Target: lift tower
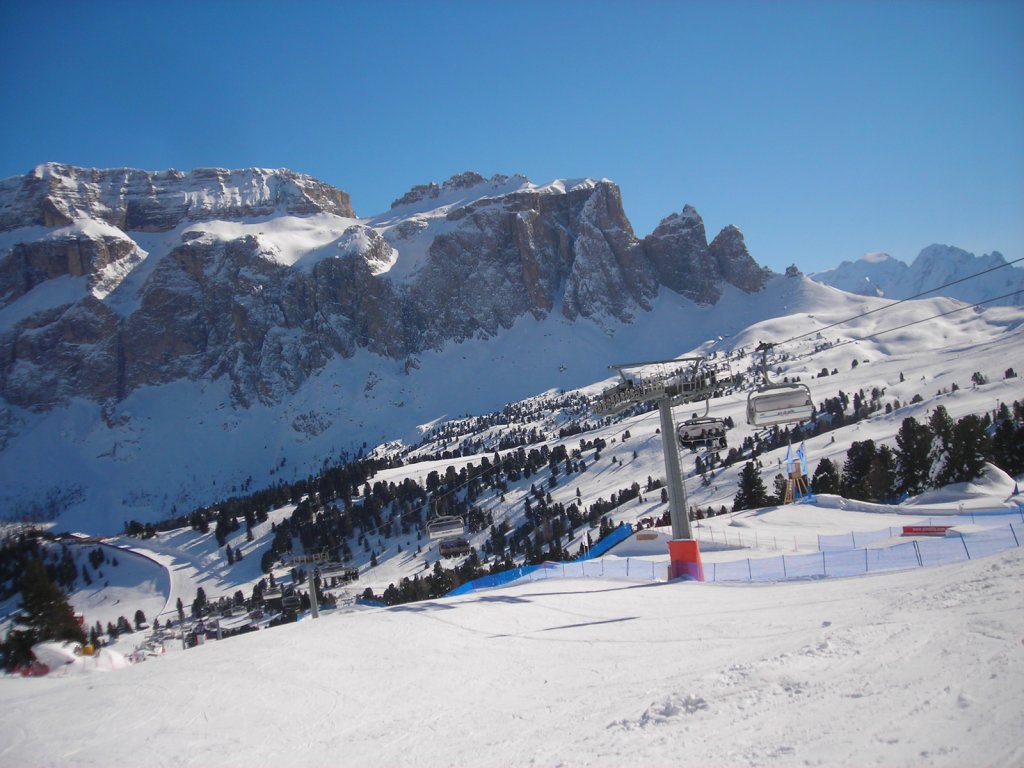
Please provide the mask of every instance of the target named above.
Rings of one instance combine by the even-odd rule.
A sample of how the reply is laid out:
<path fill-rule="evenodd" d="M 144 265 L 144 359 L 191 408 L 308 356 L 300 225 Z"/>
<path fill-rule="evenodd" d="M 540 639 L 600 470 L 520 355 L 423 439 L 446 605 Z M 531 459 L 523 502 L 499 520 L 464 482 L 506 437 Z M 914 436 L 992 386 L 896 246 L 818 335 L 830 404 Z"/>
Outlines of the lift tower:
<path fill-rule="evenodd" d="M 673 538 L 669 543 L 671 577 L 688 576 L 703 581 L 703 574 L 698 545 L 691 532 L 685 486 L 683 481 L 672 411 L 673 406 L 709 399 L 718 390 L 730 383 L 731 375 L 727 365 L 715 365 L 702 356 L 662 361 L 613 365 L 609 368 L 618 372 L 622 382 L 602 392 L 593 402 L 594 410 L 603 415 L 610 415 L 642 402 L 656 401 L 659 413 Z"/>

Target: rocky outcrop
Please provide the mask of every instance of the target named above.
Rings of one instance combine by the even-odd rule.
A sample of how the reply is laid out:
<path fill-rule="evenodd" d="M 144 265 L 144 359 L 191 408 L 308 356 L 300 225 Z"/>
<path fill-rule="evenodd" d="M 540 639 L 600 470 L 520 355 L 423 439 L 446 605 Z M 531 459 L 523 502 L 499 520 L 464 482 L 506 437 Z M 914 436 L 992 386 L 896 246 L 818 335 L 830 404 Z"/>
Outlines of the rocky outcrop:
<path fill-rule="evenodd" d="M 280 402 L 333 358 L 348 358 L 361 349 L 394 360 L 414 361 L 417 353 L 467 339 L 492 337 L 527 314 L 540 320 L 556 310 L 572 322 L 584 318 L 610 329 L 649 309 L 662 286 L 701 303 L 716 302 L 724 281 L 749 291 L 760 289 L 765 275 L 747 254 L 739 229 L 728 228 L 708 247 L 701 218 L 689 205 L 640 242 L 625 215 L 618 186 L 608 181 L 555 182 L 539 188 L 523 178 L 462 173 L 439 185 L 418 186 L 395 202 L 395 214 L 353 223 L 347 194 L 292 172 L 199 170 L 191 173 L 77 169 L 49 164 L 24 177 L 0 182 L 0 210 L 4 227 L 49 226 L 41 233 L 26 228 L 25 238 L 0 256 L 0 308 L 10 320 L 0 331 L 0 391 L 9 403 L 42 410 L 76 397 L 113 402 L 142 387 L 176 381 L 227 378 L 237 405 Z M 295 216 L 324 213 L 335 239 L 299 253 L 278 228 L 222 223 L 272 213 Z M 18 303 L 28 293 L 60 278 L 72 278 L 68 291 L 51 291 L 46 301 Z M 180 234 L 146 239 L 133 233 L 174 230 Z M 131 237 L 150 244 L 161 242 L 159 251 L 147 253 Z M 414 267 L 395 268 L 419 248 Z"/>
<path fill-rule="evenodd" d="M 11 303 L 44 282 L 61 277 L 86 277 L 95 293 L 104 295 L 112 289 L 118 275 L 130 269 L 141 259 L 141 254 L 135 242 L 119 234 L 89 234 L 73 228 L 64 228 L 48 238 L 14 244 L 8 255 L 0 260 L 0 306 Z"/>
<path fill-rule="evenodd" d="M 200 221 L 280 214 L 305 215 L 324 211 L 347 217 L 354 217 L 347 193 L 304 175 L 285 170 L 250 169 L 235 171 L 220 169 L 198 169 L 186 174 L 175 170 L 152 172 L 135 169 L 92 169 L 49 163 L 38 167 L 24 176 L 0 181 L 0 232 L 26 226 L 60 227 L 82 218 L 96 219 L 126 231 L 153 232 L 170 230 L 184 221 Z"/>
<path fill-rule="evenodd" d="M 651 235 L 644 238 L 643 247 L 655 270 L 661 284 L 700 304 L 713 304 L 720 299 L 722 284 L 730 284 L 750 294 L 762 289 L 769 274 L 754 261 L 747 251 L 742 233 L 733 225 L 726 226 L 709 245 L 707 241 L 703 220 L 692 206 L 686 204 L 681 214 L 673 214 L 663 220 Z"/>
<path fill-rule="evenodd" d="M 742 232 L 733 225 L 726 225 L 710 244 L 709 251 L 723 280 L 747 293 L 752 293 L 762 290 L 770 272 L 756 263 L 747 250 Z"/>
<path fill-rule="evenodd" d="M 703 220 L 692 206 L 685 205 L 681 214 L 673 214 L 661 221 L 658 226 L 643 242 L 644 249 L 654 268 L 660 283 L 674 291 L 698 303 L 714 304 L 720 296 L 721 274 L 709 250 Z"/>

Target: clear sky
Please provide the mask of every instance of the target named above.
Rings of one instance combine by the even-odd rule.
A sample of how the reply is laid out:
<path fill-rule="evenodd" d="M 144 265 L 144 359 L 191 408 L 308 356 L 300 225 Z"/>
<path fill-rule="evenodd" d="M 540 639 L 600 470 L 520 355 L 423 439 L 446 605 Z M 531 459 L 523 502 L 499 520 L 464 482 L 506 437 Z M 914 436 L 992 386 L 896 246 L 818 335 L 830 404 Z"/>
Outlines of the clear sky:
<path fill-rule="evenodd" d="M 0 178 L 21 175 L 46 160 L 106 168 L 288 167 L 347 190 L 359 215 L 379 213 L 414 184 L 442 181 L 458 172 L 525 174 L 539 184 L 557 178 L 606 177 L 620 184 L 627 213 L 639 237 L 651 232 L 661 218 L 692 203 L 705 219 L 709 238 L 730 222 L 742 229 L 754 259 L 779 271 L 793 261 L 806 271 L 828 268 L 868 252 L 885 251 L 908 262 L 933 241 L 958 246 L 979 254 L 997 250 L 1009 259 L 1024 256 L 1024 2 L 881 2 L 553 2 L 214 2 L 55 2 L 51 0 L 1 0 L 0 5 Z"/>

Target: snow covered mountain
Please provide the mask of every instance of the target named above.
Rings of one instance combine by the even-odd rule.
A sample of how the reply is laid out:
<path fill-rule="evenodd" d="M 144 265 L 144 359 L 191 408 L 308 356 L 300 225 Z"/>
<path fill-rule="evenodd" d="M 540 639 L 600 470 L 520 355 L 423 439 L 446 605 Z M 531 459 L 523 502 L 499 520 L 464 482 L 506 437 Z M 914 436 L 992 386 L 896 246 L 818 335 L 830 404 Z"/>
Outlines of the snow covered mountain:
<path fill-rule="evenodd" d="M 345 193 L 289 171 L 207 171 L 154 173 L 48 165 L 0 184 L 0 506 L 8 516 L 59 517 L 63 524 L 97 532 L 118 531 L 125 519 L 153 520 L 284 479 L 304 477 L 340 457 L 395 440 L 414 442 L 433 425 L 458 415 L 486 413 L 543 391 L 588 386 L 607 377 L 609 363 L 673 357 L 694 350 L 757 344 L 751 325 L 768 340 L 789 337 L 794 326 L 773 319 L 798 315 L 800 328 L 861 313 L 864 300 L 793 274 L 773 276 L 751 259 L 738 228 L 726 227 L 709 245 L 700 216 L 690 205 L 663 220 L 652 234 L 639 240 L 624 215 L 618 188 L 608 180 L 561 180 L 538 186 L 522 177 L 459 175 L 443 183 L 414 187 L 382 214 L 358 219 Z M 1006 322 L 979 319 L 963 343 L 1003 332 Z"/>
<path fill-rule="evenodd" d="M 979 257 L 953 246 L 933 244 L 923 249 L 910 266 L 884 253 L 871 253 L 854 262 L 844 261 L 837 268 L 810 275 L 813 279 L 851 293 L 898 299 L 904 299 L 972 275 L 1007 264 L 1002 255 L 996 251 Z M 1019 290 L 1024 290 L 1024 269 L 1006 267 L 936 293 L 970 303 L 974 303 Z M 1024 294 L 1017 294 L 992 303 L 1007 305 L 1024 305 Z"/>
<path fill-rule="evenodd" d="M 728 227 L 725 247 L 708 246 L 700 217 L 689 206 L 641 242 L 623 213 L 619 190 L 610 180 L 561 180 L 538 186 L 523 177 L 458 175 L 443 183 L 415 187 L 379 216 L 357 218 L 346 193 L 290 171 L 205 169 L 187 173 L 84 169 L 50 163 L 0 185 L 0 463 L 13 512 L 79 506 L 100 487 L 122 490 L 125 467 L 153 479 L 169 461 L 186 483 L 210 489 L 224 467 L 234 486 L 262 476 L 296 454 L 294 442 L 318 441 L 302 459 L 312 461 L 403 431 L 450 411 L 483 405 L 485 410 L 560 383 L 582 385 L 642 338 L 639 350 L 677 351 L 654 321 L 659 305 L 710 307 L 729 291 L 760 292 L 768 275 L 747 253 L 739 229 Z M 49 467 L 27 500 L 15 487 L 25 465 L 41 454 Z M 143 500 L 139 519 L 165 514 L 176 499 Z M 101 506 L 135 507 L 140 493 L 115 491 Z M 100 479 L 82 464 L 115 467 Z"/>
<path fill-rule="evenodd" d="M 661 282 L 701 303 L 714 303 L 727 283 L 757 291 L 765 279 L 733 227 L 732 247 L 719 255 L 709 249 L 696 211 L 683 211 L 695 235 L 674 240 L 666 223 L 641 244 L 624 216 L 618 187 L 606 180 L 559 181 L 540 187 L 521 177 L 459 175 L 438 186 L 418 187 L 396 201 L 389 213 L 357 220 L 345 193 L 288 171 L 202 169 L 191 173 L 84 169 L 48 164 L 0 185 L 0 346 L 4 350 L 0 391 L 10 404 L 40 411 L 67 404 L 73 398 L 118 402 L 141 387 L 228 377 L 234 404 L 278 403 L 334 358 L 352 358 L 359 349 L 415 367 L 417 354 L 474 338 L 490 338 L 523 316 L 585 318 L 609 330 L 651 309 Z"/>

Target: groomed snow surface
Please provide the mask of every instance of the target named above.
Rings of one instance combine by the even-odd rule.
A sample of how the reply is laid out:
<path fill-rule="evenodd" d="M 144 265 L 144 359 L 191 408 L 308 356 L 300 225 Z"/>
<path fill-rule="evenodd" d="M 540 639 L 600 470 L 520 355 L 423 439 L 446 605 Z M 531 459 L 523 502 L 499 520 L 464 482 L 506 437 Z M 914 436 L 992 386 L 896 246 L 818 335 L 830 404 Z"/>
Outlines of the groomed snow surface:
<path fill-rule="evenodd" d="M 349 607 L 294 624 L 173 653 L 111 674 L 70 674 L 0 680 L 0 766 L 210 766 L 407 765 L 411 766 L 824 765 L 946 766 L 1022 765 L 1024 753 L 1024 550 L 1015 549 L 968 563 L 852 578 L 761 584 L 656 583 L 602 578 L 554 579 L 385 609 Z M 880 517 L 877 512 L 788 507 L 771 516 L 806 539 L 819 529 L 814 515 L 824 512 L 826 530 L 842 520 L 864 530 Z"/>

